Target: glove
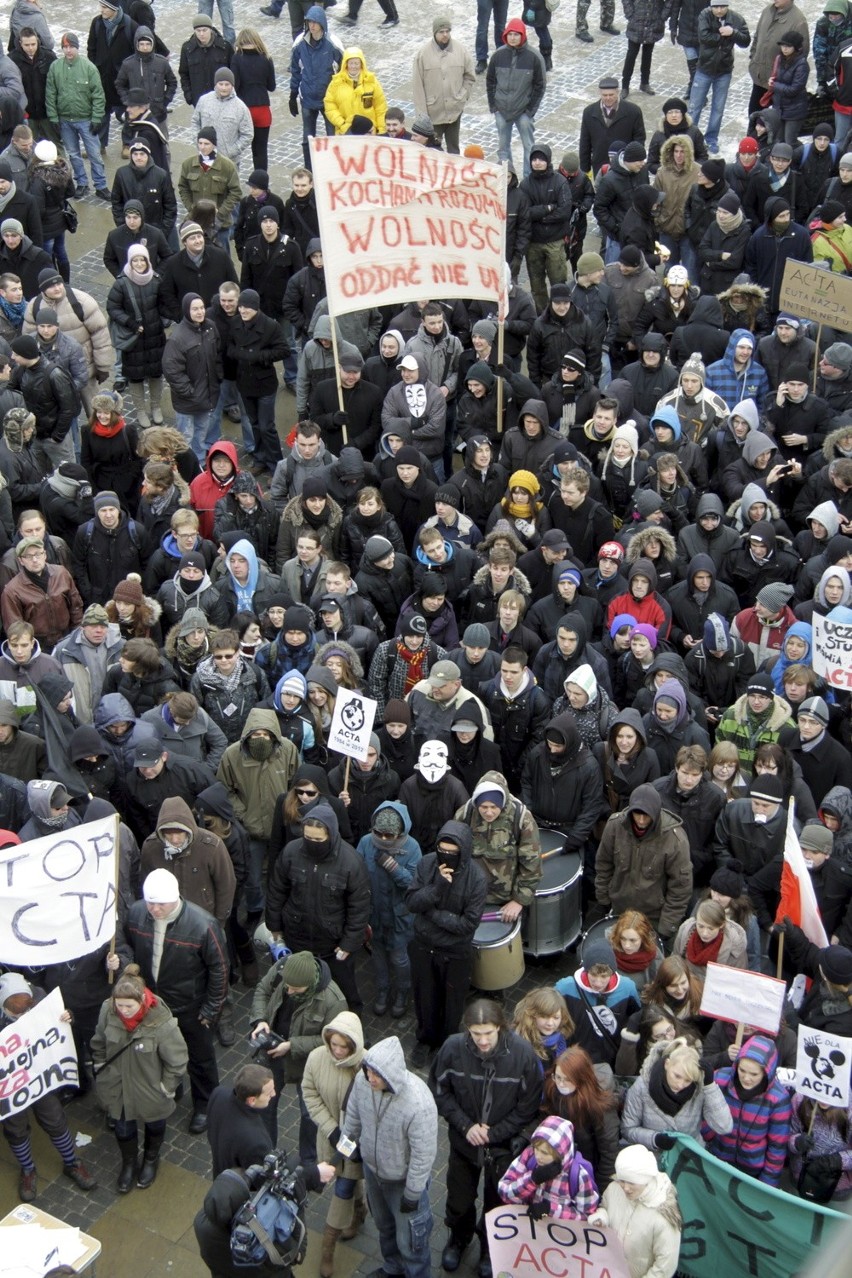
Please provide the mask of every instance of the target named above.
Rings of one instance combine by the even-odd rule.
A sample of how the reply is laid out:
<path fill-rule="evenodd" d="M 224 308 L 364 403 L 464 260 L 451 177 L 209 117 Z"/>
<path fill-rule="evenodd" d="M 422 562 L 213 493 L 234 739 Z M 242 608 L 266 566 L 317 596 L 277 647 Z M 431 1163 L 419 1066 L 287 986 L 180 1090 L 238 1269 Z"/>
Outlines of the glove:
<path fill-rule="evenodd" d="M 539 1185 L 543 1184 L 553 1179 L 561 1173 L 563 1165 L 563 1161 L 560 1157 L 549 1163 L 536 1165 L 531 1174 L 531 1180 L 534 1184 Z"/>
<path fill-rule="evenodd" d="M 405 1194 L 404 1194 L 401 1202 L 400 1211 L 404 1214 L 412 1214 L 419 1208 L 419 1199 L 414 1199 Z"/>
<path fill-rule="evenodd" d="M 111 371 L 97 369 L 95 374 L 96 380 L 98 384 L 102 384 L 109 380 L 111 375 Z"/>
<path fill-rule="evenodd" d="M 529 1204 L 527 1209 L 527 1213 L 530 1218 L 537 1221 L 545 1218 L 548 1214 L 548 1205 L 543 1202 L 538 1202 Z"/>
<path fill-rule="evenodd" d="M 340 1127 L 336 1127 L 328 1136 L 328 1141 L 335 1150 L 341 1135 Z"/>
<path fill-rule="evenodd" d="M 332 420 L 334 425 L 339 427 L 348 426 L 349 422 L 349 418 L 347 413 L 338 411 L 333 414 Z"/>
<path fill-rule="evenodd" d="M 501 363 L 495 366 L 494 371 L 496 375 L 502 378 L 507 377 L 509 371 L 505 363 Z"/>
<path fill-rule="evenodd" d="M 771 932 L 777 935 L 786 935 L 788 930 L 788 926 L 791 922 L 788 916 L 785 915 L 781 923 L 776 922 L 772 925 Z"/>
<path fill-rule="evenodd" d="M 799 1153 L 805 1155 L 810 1151 L 814 1144 L 814 1140 L 813 1136 L 807 1133 L 801 1133 L 794 1139 L 794 1149 Z"/>
<path fill-rule="evenodd" d="M 512 277 L 516 278 L 520 272 L 521 264 L 521 259 L 516 257 L 511 260 L 510 269 Z"/>
<path fill-rule="evenodd" d="M 654 1138 L 654 1148 L 658 1150 L 669 1150 L 673 1148 L 676 1142 L 676 1137 L 669 1133 L 662 1132 L 656 1134 Z"/>
<path fill-rule="evenodd" d="M 702 1060 L 701 1065 L 704 1077 L 704 1085 L 708 1086 L 714 1082 L 714 1070 L 711 1064 L 703 1061 Z"/>
<path fill-rule="evenodd" d="M 299 113 L 298 106 L 297 95 L 293 94 L 289 98 L 289 110 L 292 117 L 297 117 Z"/>

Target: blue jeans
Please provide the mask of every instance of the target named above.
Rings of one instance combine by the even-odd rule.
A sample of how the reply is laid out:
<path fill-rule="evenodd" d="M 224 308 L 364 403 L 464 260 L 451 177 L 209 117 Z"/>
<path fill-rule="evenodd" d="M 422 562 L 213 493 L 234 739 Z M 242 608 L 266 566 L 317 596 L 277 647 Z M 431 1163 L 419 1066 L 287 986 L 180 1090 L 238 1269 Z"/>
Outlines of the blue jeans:
<path fill-rule="evenodd" d="M 498 138 L 498 160 L 511 162 L 511 138 L 513 125 L 517 130 L 523 148 L 523 178 L 530 175 L 530 153 L 534 140 L 535 128 L 534 119 L 525 113 L 513 121 L 506 120 L 499 112 L 495 112 L 495 121 Z"/>
<path fill-rule="evenodd" d="M 502 36 L 507 21 L 508 5 L 508 0 L 477 0 L 477 24 L 475 40 L 475 56 L 477 62 L 487 62 L 489 54 L 488 49 L 488 29 L 489 19 L 493 12 L 494 40 L 497 51 L 503 47 Z"/>
<path fill-rule="evenodd" d="M 43 246 L 44 250 L 54 261 L 58 270 L 67 283 L 70 279 L 70 263 L 65 244 L 65 232 L 63 231 L 44 240 Z"/>
<path fill-rule="evenodd" d="M 222 33 L 225 39 L 233 45 L 236 39 L 235 20 L 233 0 L 217 0 L 218 7 L 222 23 Z M 213 17 L 213 0 L 198 0 L 198 13 Z"/>
<path fill-rule="evenodd" d="M 211 424 L 211 411 L 195 414 L 188 414 L 176 412 L 176 426 L 184 435 L 191 449 L 202 463 L 206 455 L 204 450 Z"/>
<path fill-rule="evenodd" d="M 671 255 L 667 267 L 679 264 L 684 266 L 689 273 L 690 283 L 697 282 L 699 267 L 695 250 L 687 235 L 677 239 L 662 231 L 659 235 L 660 242 L 671 251 Z"/>
<path fill-rule="evenodd" d="M 376 992 L 387 995 L 392 989 L 398 993 L 407 996 L 410 990 L 411 982 L 410 966 L 406 940 L 402 940 L 396 948 L 386 948 L 384 944 L 377 942 L 374 934 L 372 945 L 372 960 Z"/>
<path fill-rule="evenodd" d="M 254 435 L 241 398 L 233 381 L 223 380 L 221 385 L 219 398 L 211 416 L 211 429 L 208 436 L 207 449 L 218 437 L 222 414 L 226 407 L 236 404 L 240 408 L 243 445 L 244 452 L 253 453 L 254 449 Z"/>
<path fill-rule="evenodd" d="M 379 1234 L 384 1274 L 399 1275 L 405 1278 L 430 1278 L 431 1273 L 429 1241 L 433 1225 L 433 1218 L 429 1202 L 428 1187 L 423 1190 L 417 1210 L 409 1214 L 403 1214 L 400 1209 L 406 1183 L 383 1181 L 364 1163 L 364 1176 L 369 1206 Z"/>
<path fill-rule="evenodd" d="M 62 120 L 60 126 L 62 142 L 68 153 L 77 185 L 88 186 L 86 170 L 82 159 L 80 145 L 82 141 L 89 159 L 94 187 L 99 190 L 107 188 L 106 175 L 100 152 L 100 143 L 89 121 L 83 120 L 72 121 Z"/>
<path fill-rule="evenodd" d="M 289 352 L 282 361 L 286 386 L 295 390 L 298 369 L 297 350 L 291 322 L 284 316 L 275 319 L 289 348 Z"/>
<path fill-rule="evenodd" d="M 849 131 L 852 124 L 852 115 L 851 115 L 834 110 L 835 142 L 840 149 L 838 155 L 842 154 L 842 146 Z"/>
<path fill-rule="evenodd" d="M 708 93 L 712 93 L 709 119 L 704 134 L 708 151 L 712 154 L 718 151 L 720 130 L 728 93 L 733 73 L 712 77 L 698 67 L 695 73 L 688 109 L 694 124 L 698 125 L 700 116 L 707 99 Z"/>

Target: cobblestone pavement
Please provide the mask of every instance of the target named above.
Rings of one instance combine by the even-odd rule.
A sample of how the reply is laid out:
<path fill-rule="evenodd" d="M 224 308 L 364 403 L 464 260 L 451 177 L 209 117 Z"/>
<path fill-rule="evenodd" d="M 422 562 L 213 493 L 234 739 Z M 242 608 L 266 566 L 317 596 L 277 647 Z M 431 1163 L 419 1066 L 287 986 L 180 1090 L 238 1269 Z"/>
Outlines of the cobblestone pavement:
<path fill-rule="evenodd" d="M 117 1147 L 95 1103 L 85 1098 L 68 1106 L 71 1129 L 92 1139 L 81 1152 L 99 1176 L 100 1188 L 83 1196 L 60 1175 L 57 1155 L 38 1128 L 33 1137 L 41 1178 L 38 1205 L 101 1239 L 100 1278 L 136 1278 L 172 1274 L 185 1278 L 207 1278 L 194 1243 L 192 1220 L 210 1180 L 207 1138 L 188 1136 L 189 1101 L 183 1100 L 169 1129 L 158 1180 L 150 1190 L 117 1197 L 112 1189 L 117 1171 Z M 604 74 L 620 74 L 626 40 L 597 32 L 598 5 L 590 13 L 594 44 L 582 44 L 574 38 L 573 4 L 565 0 L 553 20 L 554 66 L 537 122 L 537 140 L 551 144 L 557 162 L 565 150 L 577 148 L 581 108 L 595 98 L 597 81 Z M 384 87 L 389 103 L 402 106 L 411 120 L 410 67 L 414 51 L 431 33 L 431 16 L 444 9 L 453 13 L 453 35 L 473 49 L 475 5 L 431 5 L 426 13 L 411 0 L 398 0 L 400 26 L 380 31 L 381 11 L 372 0 L 365 0 L 357 28 L 340 27 L 333 14 L 345 12 L 345 0 L 340 0 L 330 14 L 330 27 L 342 44 L 358 44 Z M 275 60 L 280 88 L 274 99 L 269 164 L 273 190 L 286 197 L 290 189 L 287 173 L 301 161 L 301 120 L 292 120 L 287 111 L 290 38 L 287 12 L 278 22 L 259 15 L 259 4 L 236 0 L 236 28 L 251 24 L 261 32 Z M 111 279 L 102 264 L 102 246 L 112 223 L 109 208 L 92 198 L 78 202 L 80 229 L 68 244 L 73 264 L 72 282 L 103 301 Z M 635 92 L 634 100 L 643 110 L 649 135 L 657 123 L 664 97 L 684 90 L 686 75 L 682 52 L 666 41 L 656 50 L 652 76 L 656 98 Z M 721 140 L 726 158 L 733 158 L 737 139 L 744 133 L 750 84 L 744 53 L 737 53 L 737 73 L 730 90 Z M 357 1239 L 338 1246 L 335 1272 L 338 1278 L 367 1274 L 380 1264 L 376 1231 L 370 1221 Z M 157 30 L 171 49 L 176 71 L 180 44 L 189 34 L 194 0 L 156 0 Z M 478 142 L 488 154 L 496 154 L 496 132 L 487 111 L 484 77 L 479 77 L 461 129 L 463 143 Z M 44 0 L 46 15 L 57 38 L 66 27 L 78 31 L 83 50 L 96 3 Z M 245 1062 L 250 993 L 239 986 L 235 989 L 238 1042 L 218 1054 L 224 1080 Z M 527 964 L 526 976 L 507 996 L 509 1006 L 534 985 L 549 984 L 575 968 L 571 951 L 553 960 Z M 443 1124 L 431 1195 L 437 1223 L 433 1235 L 433 1271 L 438 1274 L 445 1231 L 441 1223 L 444 1202 L 447 1147 Z M 174 173 L 192 149 L 189 106 L 181 103 L 169 117 Z M 364 1011 L 366 1041 L 373 1042 L 391 1032 L 399 1034 L 407 1051 L 414 1046 L 414 1023 L 411 1014 L 394 1023 Z M 5 1142 L 0 1141 L 0 1208 L 6 1212 L 17 1203 L 17 1171 Z M 318 1273 L 319 1240 L 328 1204 L 315 1197 L 310 1205 L 311 1246 L 301 1272 L 309 1277 Z M 299 1120 L 293 1090 L 289 1088 L 279 1110 L 283 1146 L 293 1149 Z M 285 432 L 294 422 L 293 399 L 281 393 L 278 406 L 278 426 Z M 362 960 L 359 976 L 367 1010 L 372 989 L 368 960 Z M 738 6 L 753 30 L 761 6 L 749 0 Z M 476 1246 L 468 1249 L 459 1274 L 474 1273 L 478 1256 Z M 120 158 L 114 132 L 106 163 L 110 179 Z M 1 0 L 0 31 L 7 32 L 11 0 Z M 623 14 L 617 13 L 616 24 L 624 27 Z"/>

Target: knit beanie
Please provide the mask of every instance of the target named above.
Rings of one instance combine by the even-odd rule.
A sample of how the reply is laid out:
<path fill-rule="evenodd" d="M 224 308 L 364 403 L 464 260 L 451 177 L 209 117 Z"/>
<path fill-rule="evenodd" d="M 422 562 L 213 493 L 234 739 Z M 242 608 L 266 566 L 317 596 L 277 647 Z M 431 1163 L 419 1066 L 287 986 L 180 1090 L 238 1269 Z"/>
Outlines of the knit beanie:
<path fill-rule="evenodd" d="M 304 500 L 311 499 L 327 498 L 328 494 L 328 487 L 326 479 L 319 475 L 308 475 L 304 480 L 302 487 L 302 496 Z"/>
<path fill-rule="evenodd" d="M 205 613 L 200 608 L 190 608 L 185 611 L 178 625 L 178 637 L 183 638 L 196 629 L 202 629 L 209 634 L 210 628 L 210 623 Z"/>
<path fill-rule="evenodd" d="M 842 945 L 830 945 L 819 952 L 819 964 L 827 980 L 839 986 L 847 986 L 852 984 L 852 951 Z"/>
<path fill-rule="evenodd" d="M 655 1180 L 659 1173 L 655 1156 L 651 1150 L 642 1145 L 634 1144 L 623 1148 L 618 1154 L 615 1161 L 615 1179 L 638 1185 L 648 1185 Z"/>
<path fill-rule="evenodd" d="M 634 496 L 634 504 L 636 509 L 641 516 L 646 519 L 652 514 L 661 510 L 664 504 L 663 500 L 658 493 L 650 489 L 640 489 Z"/>
<path fill-rule="evenodd" d="M 612 945 L 604 938 L 600 938 L 583 945 L 581 952 L 582 967 L 587 971 L 592 967 L 598 965 L 609 966 L 614 972 L 617 966 L 615 954 Z"/>
<path fill-rule="evenodd" d="M 818 820 L 807 823 L 802 829 L 799 839 L 802 848 L 830 856 L 833 850 L 833 833 Z"/>
<path fill-rule="evenodd" d="M 507 798 L 506 791 L 495 781 L 483 780 L 474 788 L 472 799 L 474 807 L 486 802 L 492 803 L 502 809 L 506 806 Z"/>
<path fill-rule="evenodd" d="M 772 582 L 763 587 L 757 594 L 756 601 L 773 614 L 781 611 L 795 593 L 794 587 L 780 582 Z"/>
<path fill-rule="evenodd" d="M 799 710 L 799 716 L 806 714 L 816 719 L 826 727 L 829 722 L 829 709 L 824 699 L 820 696 L 813 696 L 802 701 Z"/>
<path fill-rule="evenodd" d="M 486 626 L 484 623 L 471 623 L 466 627 L 462 637 L 462 643 L 464 646 L 488 648 L 490 643 L 490 635 Z"/>
<path fill-rule="evenodd" d="M 598 691 L 598 683 L 593 669 L 589 664 L 583 663 L 570 673 L 565 680 L 566 689 L 569 683 L 577 686 L 585 693 L 590 702 L 594 700 Z"/>
<path fill-rule="evenodd" d="M 387 702 L 385 707 L 383 721 L 385 725 L 392 723 L 400 723 L 410 727 L 411 723 L 411 711 L 406 702 L 398 698 L 391 698 Z"/>
<path fill-rule="evenodd" d="M 131 604 L 138 607 L 145 601 L 140 578 L 135 574 L 128 574 L 127 578 L 117 583 L 112 594 L 113 601 Z"/>
<path fill-rule="evenodd" d="M 686 374 L 691 374 L 700 378 L 703 388 L 706 383 L 706 367 L 698 352 L 693 352 L 685 362 L 681 370 L 681 375 Z"/>
<path fill-rule="evenodd" d="M 480 319 L 473 324 L 471 331 L 471 337 L 476 336 L 481 337 L 491 345 L 495 342 L 497 334 L 497 326 L 493 321 L 486 319 Z"/>
<path fill-rule="evenodd" d="M 387 806 L 379 809 L 373 816 L 371 822 L 371 829 L 376 833 L 396 838 L 402 835 L 404 830 L 404 822 L 399 812 L 393 807 Z"/>
<path fill-rule="evenodd" d="M 749 796 L 773 804 L 780 804 L 783 799 L 783 789 L 781 780 L 773 774 L 766 773 L 756 775 L 752 780 L 749 787 Z"/>
<path fill-rule="evenodd" d="M 206 562 L 203 555 L 197 551 L 189 551 L 182 555 L 179 562 L 179 571 L 183 571 L 186 568 L 191 568 L 205 572 L 206 570 Z"/>
<path fill-rule="evenodd" d="M 121 509 L 121 503 L 117 494 L 111 490 L 103 490 L 95 495 L 93 502 L 94 509 L 96 513 L 104 507 L 109 506 Z"/>
<path fill-rule="evenodd" d="M 648 641 L 652 650 L 656 649 L 659 637 L 656 628 L 647 623 L 640 623 L 634 626 L 633 635 L 639 634 L 644 636 Z"/>
<path fill-rule="evenodd" d="M 315 980 L 317 973 L 317 961 L 310 951 L 301 951 L 290 955 L 285 959 L 281 972 L 281 977 L 284 984 L 294 988 L 305 988 L 310 986 Z"/>
<path fill-rule="evenodd" d="M 730 631 L 726 619 L 720 614 L 715 612 L 710 614 L 704 625 L 703 634 L 703 645 L 705 652 L 728 652 L 730 648 Z"/>
<path fill-rule="evenodd" d="M 576 271 L 577 276 L 583 275 L 587 275 L 597 271 L 605 269 L 605 264 L 603 259 L 600 254 L 593 252 L 585 252 L 578 257 Z"/>
<path fill-rule="evenodd" d="M 365 547 L 364 554 L 368 562 L 375 563 L 393 552 L 394 547 L 388 539 L 380 535 L 373 535 L 367 541 Z"/>
<path fill-rule="evenodd" d="M 178 881 L 175 875 L 165 868 L 157 868 L 148 874 L 143 883 L 143 898 L 147 903 L 156 904 L 168 904 L 180 900 L 180 889 Z"/>
<path fill-rule="evenodd" d="M 609 632 L 612 639 L 614 639 L 617 633 L 624 627 L 630 627 L 632 631 L 637 625 L 636 618 L 631 614 L 623 613 L 615 616 L 610 626 Z"/>
<path fill-rule="evenodd" d="M 298 696 L 303 702 L 307 694 L 307 683 L 304 676 L 298 670 L 291 670 L 283 676 L 276 689 L 279 698 L 284 695 L 291 695 Z"/>
<path fill-rule="evenodd" d="M 310 609 L 303 605 L 294 605 L 286 608 L 282 628 L 283 632 L 292 631 L 299 631 L 310 635 L 313 627 L 313 617 Z"/>
<path fill-rule="evenodd" d="M 723 896 L 737 898 L 745 893 L 745 881 L 742 871 L 742 863 L 736 859 L 732 859 L 727 865 L 716 870 L 710 879 L 710 889 Z"/>

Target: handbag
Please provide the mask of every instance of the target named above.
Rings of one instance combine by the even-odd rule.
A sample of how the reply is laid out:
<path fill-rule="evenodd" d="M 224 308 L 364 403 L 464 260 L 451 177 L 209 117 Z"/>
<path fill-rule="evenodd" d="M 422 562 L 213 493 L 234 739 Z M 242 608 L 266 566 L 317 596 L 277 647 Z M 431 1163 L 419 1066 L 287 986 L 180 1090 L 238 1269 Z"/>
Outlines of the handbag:
<path fill-rule="evenodd" d="M 123 352 L 132 349 L 135 345 L 140 335 L 138 329 L 143 323 L 141 314 L 132 291 L 129 287 L 125 287 L 125 292 L 137 322 L 137 329 L 130 329 L 111 319 L 109 323 L 110 339 L 115 350 Z"/>
<path fill-rule="evenodd" d="M 759 100 L 759 105 L 762 109 L 771 106 L 773 99 L 773 94 L 774 90 L 771 86 L 762 94 Z M 777 76 L 780 60 L 780 54 L 774 60 L 771 75 L 773 79 Z"/>
<path fill-rule="evenodd" d="M 79 223 L 79 218 L 76 211 L 67 199 L 65 200 L 62 210 L 63 217 L 65 222 L 67 231 L 72 234 L 76 233 Z"/>
<path fill-rule="evenodd" d="M 829 1168 L 818 1159 L 804 1161 L 797 1181 L 797 1191 L 802 1198 L 815 1203 L 825 1205 L 831 1200 L 835 1192 L 842 1173 L 842 1168 L 836 1171 Z"/>

